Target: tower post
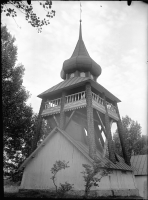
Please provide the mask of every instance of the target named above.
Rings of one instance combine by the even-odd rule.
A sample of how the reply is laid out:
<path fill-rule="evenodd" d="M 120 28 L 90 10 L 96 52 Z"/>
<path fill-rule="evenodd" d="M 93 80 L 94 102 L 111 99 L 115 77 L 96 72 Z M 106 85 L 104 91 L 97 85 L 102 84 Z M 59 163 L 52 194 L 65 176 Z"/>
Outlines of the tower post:
<path fill-rule="evenodd" d="M 123 127 L 120 116 L 118 107 L 117 102 L 114 102 L 115 108 L 116 106 L 116 110 L 119 120 L 117 122 L 118 132 L 121 144 L 123 155 L 124 158 L 127 165 L 128 163 L 129 167 L 131 165 L 130 161 L 130 157 L 128 153 L 125 141 L 125 134 L 123 128 Z"/>
<path fill-rule="evenodd" d="M 114 148 L 114 147 L 112 139 L 110 124 L 110 123 L 107 107 L 105 94 L 103 93 L 104 106 L 106 111 L 105 116 L 105 122 L 106 132 L 108 144 L 109 154 L 109 158 L 113 163 L 117 163 L 116 162 L 114 151 L 115 153 Z"/>
<path fill-rule="evenodd" d="M 88 134 L 89 150 L 89 154 L 92 159 L 95 159 L 96 155 L 96 148 L 95 139 L 94 126 L 93 115 L 92 100 L 92 96 L 91 87 L 90 83 L 87 83 L 86 86 L 86 102 L 87 106 L 86 104 L 87 118 L 87 126 Z"/>

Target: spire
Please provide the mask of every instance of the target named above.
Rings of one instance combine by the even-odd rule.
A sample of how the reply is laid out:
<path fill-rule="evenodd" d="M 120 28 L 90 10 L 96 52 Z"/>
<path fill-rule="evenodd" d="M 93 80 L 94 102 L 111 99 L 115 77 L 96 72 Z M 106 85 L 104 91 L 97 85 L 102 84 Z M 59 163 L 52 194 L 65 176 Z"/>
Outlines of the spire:
<path fill-rule="evenodd" d="M 81 8 L 82 6 L 80 1 L 80 24 L 79 37 L 79 41 L 81 39 L 82 41 L 82 32 L 81 23 L 82 21 L 81 17 L 82 9 Z"/>
<path fill-rule="evenodd" d="M 89 56 L 90 57 L 85 45 L 82 37 L 82 25 L 81 24 L 82 20 L 80 20 L 79 36 L 79 38 L 73 53 L 71 57 L 71 58 L 77 56 L 81 55 L 84 56 Z"/>
<path fill-rule="evenodd" d="M 81 39 L 82 41 L 82 31 L 81 24 L 82 20 L 80 20 L 80 24 L 79 35 L 79 41 Z"/>
<path fill-rule="evenodd" d="M 81 2 L 80 4 L 80 23 L 79 34 L 79 38 L 75 48 L 71 57 L 68 59 L 64 61 L 63 66 L 61 72 L 61 77 L 62 79 L 66 79 L 66 74 L 75 73 L 76 71 L 81 72 L 89 72 L 94 76 L 97 78 L 101 73 L 101 68 L 90 56 L 87 50 L 82 37 L 82 27 L 81 22 L 82 24 L 81 15 L 82 10 L 81 7 Z"/>
<path fill-rule="evenodd" d="M 82 19 L 81 21 L 81 16 L 82 8 L 81 10 L 82 5 L 81 7 L 81 1 L 80 4 L 80 26 L 79 35 L 79 39 L 82 39 L 82 34 L 81 25 Z"/>

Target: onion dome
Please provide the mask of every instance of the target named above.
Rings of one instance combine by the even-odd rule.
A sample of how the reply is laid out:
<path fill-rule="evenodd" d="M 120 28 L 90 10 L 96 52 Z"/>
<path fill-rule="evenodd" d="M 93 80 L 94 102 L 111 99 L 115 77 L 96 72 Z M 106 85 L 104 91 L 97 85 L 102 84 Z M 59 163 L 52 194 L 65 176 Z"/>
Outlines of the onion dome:
<path fill-rule="evenodd" d="M 99 65 L 90 57 L 88 52 L 83 41 L 82 37 L 81 24 L 81 19 L 80 21 L 80 25 L 79 38 L 76 46 L 74 51 L 72 55 L 69 59 L 64 61 L 63 66 L 61 72 L 61 77 L 62 79 L 66 79 L 66 74 L 70 74 L 76 72 L 76 71 L 83 72 L 90 72 L 91 74 L 92 75 L 97 78 L 101 73 L 101 69 L 100 65 Z"/>

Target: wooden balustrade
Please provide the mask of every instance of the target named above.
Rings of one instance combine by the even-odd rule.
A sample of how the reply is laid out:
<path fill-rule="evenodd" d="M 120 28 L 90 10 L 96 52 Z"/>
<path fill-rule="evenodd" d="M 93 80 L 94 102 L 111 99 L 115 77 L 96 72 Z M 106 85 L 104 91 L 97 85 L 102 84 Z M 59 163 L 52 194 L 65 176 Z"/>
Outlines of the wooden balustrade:
<path fill-rule="evenodd" d="M 61 102 L 61 98 L 57 98 L 59 99 L 56 99 L 48 101 L 45 102 L 45 109 L 52 108 L 53 107 L 60 106 Z"/>
<path fill-rule="evenodd" d="M 103 103 L 103 99 L 98 95 L 92 92 L 92 96 L 93 100 L 94 100 L 98 103 L 102 105 L 105 105 Z"/>
<path fill-rule="evenodd" d="M 66 96 L 66 103 L 70 103 L 74 102 L 85 99 L 85 91 L 84 91 L 70 95 Z"/>
<path fill-rule="evenodd" d="M 114 107 L 111 103 L 107 102 L 106 101 L 108 110 L 110 110 L 112 112 L 116 113 L 116 110 L 115 105 Z"/>
<path fill-rule="evenodd" d="M 103 99 L 98 95 L 92 92 L 92 96 L 93 100 L 94 100 L 98 103 L 104 106 L 103 101 Z M 109 111 L 116 113 L 116 110 L 115 105 L 114 107 L 111 103 L 107 102 L 105 103 L 107 103 L 107 107 Z"/>
<path fill-rule="evenodd" d="M 69 95 L 64 98 L 66 98 L 66 102 L 65 102 L 66 104 L 78 101 L 85 99 L 86 99 L 86 95 L 85 91 L 83 91 L 81 92 Z M 45 109 L 52 108 L 58 106 L 60 106 L 61 102 L 61 98 L 56 99 L 52 100 L 46 102 L 45 105 Z M 92 99 L 103 106 L 104 106 L 103 101 L 103 99 L 98 95 L 92 92 Z M 109 111 L 116 113 L 116 110 L 115 105 L 114 107 L 111 103 L 107 102 L 105 103 L 107 103 L 107 107 Z"/>

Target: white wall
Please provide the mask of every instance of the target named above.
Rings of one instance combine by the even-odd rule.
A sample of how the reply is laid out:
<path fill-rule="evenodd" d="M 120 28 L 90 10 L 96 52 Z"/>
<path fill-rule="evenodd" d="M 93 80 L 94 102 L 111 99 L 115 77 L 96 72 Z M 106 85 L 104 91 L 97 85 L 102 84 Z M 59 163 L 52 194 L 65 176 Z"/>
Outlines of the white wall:
<path fill-rule="evenodd" d="M 81 171 L 85 171 L 81 164 L 87 164 L 91 165 L 90 161 L 86 157 L 68 140 L 60 133 L 55 133 L 49 140 L 46 145 L 42 147 L 42 148 L 32 160 L 30 160 L 25 169 L 24 172 L 21 184 L 20 189 L 44 189 L 55 188 L 51 179 L 52 176 L 51 169 L 56 160 L 61 160 L 69 161 L 69 168 L 60 171 L 57 175 L 57 185 L 66 181 L 74 185 L 75 190 L 84 190 L 84 182 Z M 125 189 L 135 189 L 133 177 L 131 172 L 124 173 L 119 170 L 114 170 L 110 177 L 103 177 L 99 185 L 99 189 L 97 186 L 91 189 L 107 190 L 114 189 L 118 190 Z"/>
<path fill-rule="evenodd" d="M 137 184 L 138 190 L 139 188 L 139 193 L 141 197 L 144 197 L 144 199 L 148 199 L 147 194 L 147 176 L 145 175 L 141 176 L 135 176 Z"/>
<path fill-rule="evenodd" d="M 61 170 L 58 174 L 57 184 L 62 183 L 66 181 L 70 183 L 75 184 L 75 188 L 79 190 L 80 189 L 84 189 L 83 177 L 82 176 L 80 172 L 84 169 L 81 164 L 91 164 L 83 155 L 83 154 L 76 149 L 73 144 L 68 141 L 63 135 L 59 133 L 55 133 L 49 140 L 42 150 L 39 151 L 38 155 L 37 155 L 29 162 L 24 171 L 21 186 L 22 189 L 47 189 L 53 187 L 54 187 L 52 180 L 50 179 L 52 175 L 50 171 L 52 167 L 56 160 L 61 160 L 69 161 L 69 165 L 70 167 L 64 170 Z"/>

